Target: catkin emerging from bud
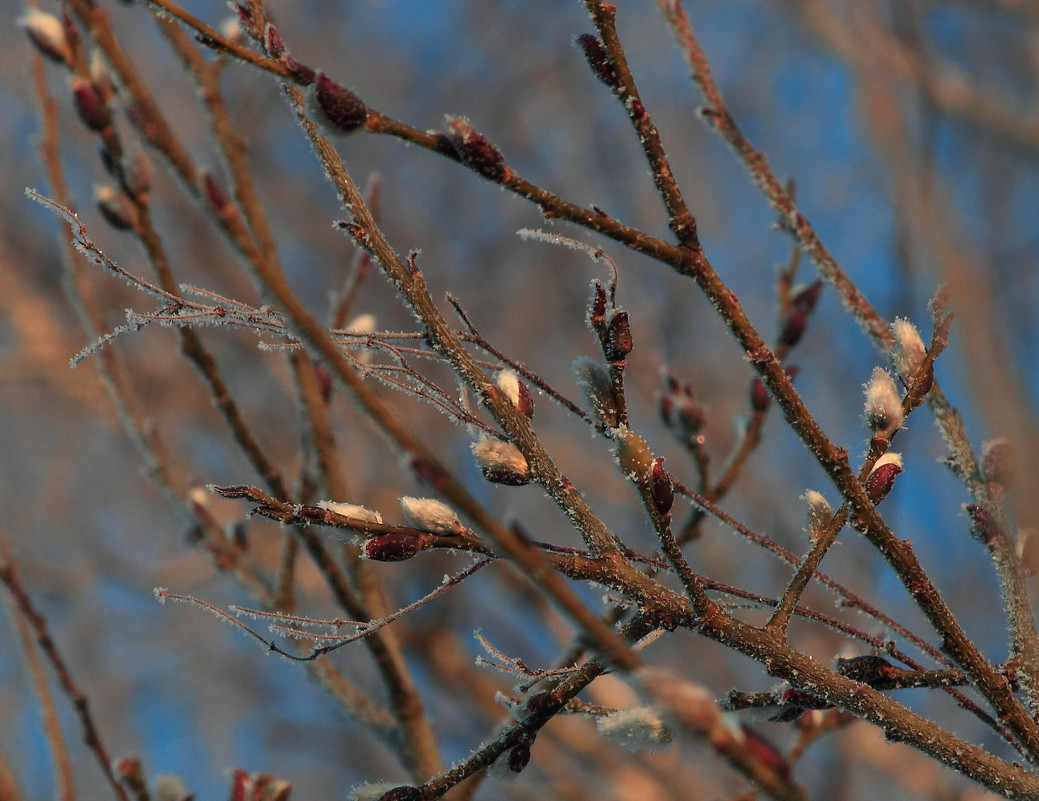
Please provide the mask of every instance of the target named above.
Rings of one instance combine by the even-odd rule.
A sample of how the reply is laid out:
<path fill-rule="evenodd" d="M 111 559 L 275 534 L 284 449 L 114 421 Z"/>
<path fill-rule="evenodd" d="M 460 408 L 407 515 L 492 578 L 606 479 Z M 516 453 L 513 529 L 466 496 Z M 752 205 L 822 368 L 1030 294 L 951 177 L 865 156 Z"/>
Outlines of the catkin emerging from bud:
<path fill-rule="evenodd" d="M 886 453 L 878 459 L 866 480 L 865 487 L 867 494 L 874 505 L 878 505 L 892 489 L 896 476 L 903 471 L 901 455 L 896 453 Z"/>
<path fill-rule="evenodd" d="M 63 23 L 58 17 L 33 8 L 28 10 L 17 20 L 17 24 L 24 29 L 32 43 L 40 53 L 55 62 L 60 63 L 70 64 L 72 60 L 71 50 Z"/>
<path fill-rule="evenodd" d="M 428 532 L 447 535 L 459 533 L 463 527 L 456 513 L 444 503 L 435 499 L 404 496 L 399 499 L 400 504 L 405 518 L 412 527 Z"/>
<path fill-rule="evenodd" d="M 525 457 L 515 446 L 492 437 L 484 436 L 471 446 L 478 466 L 486 479 L 491 482 L 515 486 L 526 484 L 530 482 L 530 467 Z"/>
<path fill-rule="evenodd" d="M 601 736 L 619 744 L 628 750 L 634 752 L 641 750 L 652 752 L 666 750 L 672 738 L 672 734 L 666 727 L 659 713 L 651 707 L 640 706 L 632 708 L 619 710 L 596 719 L 596 727 Z"/>
<path fill-rule="evenodd" d="M 882 367 L 875 367 L 870 381 L 866 386 L 865 414 L 867 425 L 874 434 L 888 439 L 902 425 L 904 418 L 899 392 L 890 373 Z"/>
<path fill-rule="evenodd" d="M 926 348 L 918 330 L 909 320 L 897 317 L 891 328 L 896 341 L 894 356 L 895 364 L 903 381 L 910 387 L 923 366 L 926 356 Z M 929 375 L 924 378 L 925 384 L 925 391 L 930 388 L 930 384 L 933 380 L 933 374 L 929 370 Z"/>
<path fill-rule="evenodd" d="M 813 541 L 817 540 L 826 529 L 833 517 L 832 507 L 822 494 L 814 490 L 807 490 L 801 498 L 807 502 L 807 510 L 804 530 Z"/>
<path fill-rule="evenodd" d="M 530 390 L 513 369 L 506 369 L 497 373 L 496 384 L 517 410 L 521 414 L 529 419 L 533 416 L 534 405 Z"/>

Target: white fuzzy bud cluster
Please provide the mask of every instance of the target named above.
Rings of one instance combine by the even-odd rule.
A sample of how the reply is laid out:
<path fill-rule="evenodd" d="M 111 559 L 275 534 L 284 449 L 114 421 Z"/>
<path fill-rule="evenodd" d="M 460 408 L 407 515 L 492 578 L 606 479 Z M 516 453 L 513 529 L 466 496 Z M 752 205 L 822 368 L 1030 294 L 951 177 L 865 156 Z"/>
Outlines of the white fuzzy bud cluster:
<path fill-rule="evenodd" d="M 489 436 L 483 436 L 471 446 L 477 464 L 484 476 L 491 482 L 512 485 L 521 485 L 530 482 L 530 468 L 527 460 L 515 445 Z"/>
<path fill-rule="evenodd" d="M 808 504 L 804 529 L 813 542 L 817 540 L 826 529 L 833 517 L 833 511 L 831 505 L 822 494 L 814 490 L 806 490 L 805 494 L 800 497 Z"/>
<path fill-rule="evenodd" d="M 318 502 L 317 506 L 333 513 L 367 522 L 382 524 L 383 519 L 379 512 L 370 510 L 362 506 L 358 505 L 323 500 Z"/>
<path fill-rule="evenodd" d="M 920 370 L 926 357 L 926 348 L 919 332 L 915 325 L 905 318 L 897 318 L 892 325 L 892 330 L 896 343 L 894 358 L 895 364 L 905 384 L 910 385 Z"/>
<path fill-rule="evenodd" d="M 665 725 L 658 711 L 651 707 L 640 706 L 621 710 L 597 718 L 596 723 L 599 734 L 633 752 L 641 750 L 652 752 L 666 750 L 672 739 L 672 735 Z"/>
<path fill-rule="evenodd" d="M 870 381 L 865 387 L 865 414 L 867 425 L 875 435 L 890 439 L 892 434 L 903 424 L 904 416 L 899 391 L 890 373 L 882 367 L 875 367 Z"/>
<path fill-rule="evenodd" d="M 431 533 L 449 535 L 458 533 L 464 529 L 457 514 L 448 506 L 439 500 L 427 498 L 419 498 L 406 496 L 399 499 L 403 514 L 409 525 L 417 529 Z"/>

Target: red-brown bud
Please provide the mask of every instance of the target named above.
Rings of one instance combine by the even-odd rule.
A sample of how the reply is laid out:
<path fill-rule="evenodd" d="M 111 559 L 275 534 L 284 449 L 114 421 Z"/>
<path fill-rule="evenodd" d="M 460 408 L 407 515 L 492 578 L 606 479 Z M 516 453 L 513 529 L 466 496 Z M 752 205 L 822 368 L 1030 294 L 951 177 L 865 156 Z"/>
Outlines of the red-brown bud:
<path fill-rule="evenodd" d="M 836 669 L 839 674 L 848 678 L 871 686 L 884 683 L 890 680 L 893 675 L 898 672 L 897 668 L 886 659 L 876 655 L 864 655 L 859 657 L 847 658 L 840 658 L 836 660 Z"/>
<path fill-rule="evenodd" d="M 95 190 L 95 199 L 98 209 L 107 222 L 114 228 L 121 230 L 131 229 L 136 225 L 138 218 L 137 209 L 126 195 L 111 186 L 97 186 Z"/>
<path fill-rule="evenodd" d="M 103 100 L 90 83 L 76 76 L 73 80 L 72 85 L 74 104 L 78 115 L 83 124 L 90 130 L 98 132 L 103 131 L 111 122 L 111 116 Z"/>
<path fill-rule="evenodd" d="M 874 467 L 867 478 L 865 484 L 866 492 L 873 504 L 877 505 L 885 498 L 892 488 L 897 475 L 903 472 L 901 455 L 893 453 L 888 453 L 879 458 Z"/>
<path fill-rule="evenodd" d="M 422 794 L 418 788 L 411 786 L 399 786 L 388 791 L 379 797 L 378 801 L 420 801 Z"/>
<path fill-rule="evenodd" d="M 280 59 L 285 52 L 285 49 L 283 41 L 273 24 L 268 23 L 266 27 L 264 39 L 265 48 L 269 56 L 273 59 Z"/>
<path fill-rule="evenodd" d="M 448 116 L 446 120 L 448 131 L 448 137 L 462 162 L 481 175 L 495 181 L 505 181 L 510 173 L 505 165 L 503 156 L 496 146 L 484 135 L 476 131 L 465 118 Z"/>
<path fill-rule="evenodd" d="M 506 758 L 508 771 L 519 774 L 526 767 L 530 760 L 531 754 L 531 746 L 527 743 L 520 743 L 509 750 Z"/>
<path fill-rule="evenodd" d="M 832 708 L 833 704 L 817 696 L 803 690 L 795 688 L 789 688 L 782 693 L 781 699 L 784 704 L 788 704 L 803 710 L 819 710 Z"/>
<path fill-rule="evenodd" d="M 674 375 L 669 373 L 667 379 L 669 393 L 660 396 L 659 410 L 664 423 L 673 433 L 676 439 L 683 445 L 688 445 L 700 438 L 700 433 L 705 423 L 705 415 L 703 407 L 694 400 L 692 388 L 688 384 L 683 386 Z"/>
<path fill-rule="evenodd" d="M 314 83 L 317 78 L 317 72 L 312 68 L 300 62 L 287 53 L 286 53 L 278 60 L 297 77 L 302 85 L 308 86 Z"/>
<path fill-rule="evenodd" d="M 606 326 L 605 319 L 607 304 L 607 293 L 601 281 L 595 279 L 592 283 L 593 293 L 590 305 L 588 311 L 588 323 L 597 334 L 601 337 L 605 336 Z"/>
<path fill-rule="evenodd" d="M 654 460 L 651 472 L 651 493 L 653 501 L 658 513 L 665 516 L 669 514 L 673 505 L 675 497 L 674 482 L 670 475 L 662 466 L 664 459 L 661 457 Z"/>
<path fill-rule="evenodd" d="M 372 537 L 364 541 L 362 548 L 362 554 L 364 558 L 374 561 L 385 562 L 395 562 L 409 560 L 418 553 L 432 545 L 432 536 L 418 536 L 407 533 L 389 533 Z"/>
<path fill-rule="evenodd" d="M 610 362 L 615 364 L 623 362 L 633 348 L 633 340 L 627 311 L 616 311 L 610 317 L 607 326 L 606 338 L 603 342 L 603 350 L 605 358 Z"/>
<path fill-rule="evenodd" d="M 208 170 L 204 170 L 201 174 L 205 196 L 210 205 L 220 218 L 224 219 L 238 212 L 226 191 L 214 175 Z"/>
<path fill-rule="evenodd" d="M 977 504 L 966 504 L 964 507 L 971 520 L 971 531 L 974 537 L 986 545 L 991 545 L 1002 538 L 1002 531 L 996 518 L 986 509 L 982 506 Z"/>
<path fill-rule="evenodd" d="M 618 78 L 613 62 L 599 38 L 592 34 L 581 34 L 575 38 L 575 44 L 583 53 L 595 76 L 604 84 L 612 90 L 618 88 Z"/>
<path fill-rule="evenodd" d="M 764 413 L 769 407 L 771 402 L 771 398 L 760 377 L 755 377 L 752 383 L 750 397 L 750 404 L 753 411 L 757 413 Z"/>
<path fill-rule="evenodd" d="M 744 725 L 740 728 L 744 736 L 744 747 L 764 766 L 781 778 L 789 778 L 790 766 L 779 750 L 766 739 L 748 726 Z"/>
<path fill-rule="evenodd" d="M 368 109 L 358 95 L 330 79 L 324 73 L 319 73 L 314 90 L 314 99 L 325 120 L 338 131 L 349 133 L 364 125 L 368 117 Z"/>

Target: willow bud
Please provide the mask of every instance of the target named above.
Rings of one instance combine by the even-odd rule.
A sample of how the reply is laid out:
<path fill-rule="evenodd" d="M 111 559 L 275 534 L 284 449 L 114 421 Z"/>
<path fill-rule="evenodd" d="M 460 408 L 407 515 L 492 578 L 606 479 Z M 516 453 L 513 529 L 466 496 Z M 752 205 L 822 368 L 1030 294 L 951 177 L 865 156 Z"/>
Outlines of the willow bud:
<path fill-rule="evenodd" d="M 632 480 L 642 482 L 651 476 L 654 465 L 654 460 L 651 449 L 644 438 L 626 427 L 621 427 L 614 431 L 616 444 L 615 455 L 618 464 L 623 474 Z"/>
<path fill-rule="evenodd" d="M 513 369 L 507 369 L 499 372 L 496 378 L 496 384 L 520 414 L 529 419 L 533 416 L 534 405 L 530 390 Z"/>
<path fill-rule="evenodd" d="M 478 466 L 485 478 L 490 482 L 514 486 L 527 484 L 530 480 L 530 468 L 527 460 L 515 445 L 485 435 L 471 446 Z"/>
<path fill-rule="evenodd" d="M 468 121 L 461 117 L 447 116 L 446 121 L 449 139 L 462 162 L 481 175 L 495 181 L 503 181 L 507 179 L 509 171 L 504 162 L 504 158 L 500 151 L 487 137 L 475 130 Z"/>
<path fill-rule="evenodd" d="M 894 453 L 886 453 L 878 459 L 866 480 L 865 485 L 866 492 L 873 504 L 877 505 L 885 498 L 892 488 L 896 477 L 899 473 L 904 472 L 902 465 L 902 458 L 900 454 Z"/>
<path fill-rule="evenodd" d="M 866 393 L 865 413 L 867 425 L 874 434 L 888 439 L 902 425 L 904 418 L 900 396 L 894 380 L 888 371 L 881 367 L 875 367 L 870 381 L 866 386 Z"/>
<path fill-rule="evenodd" d="M 17 20 L 17 24 L 24 29 L 31 42 L 40 53 L 56 63 L 71 64 L 72 60 L 72 50 L 70 46 L 64 25 L 58 17 L 35 8 L 30 8 Z"/>
<path fill-rule="evenodd" d="M 363 558 L 374 561 L 387 562 L 395 562 L 409 560 L 418 553 L 432 545 L 432 538 L 428 535 L 415 536 L 409 533 L 389 533 L 370 537 L 363 542 L 361 550 Z"/>
<path fill-rule="evenodd" d="M 326 122 L 338 132 L 350 133 L 364 125 L 368 117 L 368 109 L 360 97 L 350 90 L 333 81 L 323 73 L 319 73 L 313 89 L 313 99 Z"/>
<path fill-rule="evenodd" d="M 444 503 L 435 499 L 410 497 L 406 496 L 399 499 L 403 514 L 410 525 L 415 528 L 432 533 L 448 535 L 458 533 L 464 528 L 456 513 Z"/>

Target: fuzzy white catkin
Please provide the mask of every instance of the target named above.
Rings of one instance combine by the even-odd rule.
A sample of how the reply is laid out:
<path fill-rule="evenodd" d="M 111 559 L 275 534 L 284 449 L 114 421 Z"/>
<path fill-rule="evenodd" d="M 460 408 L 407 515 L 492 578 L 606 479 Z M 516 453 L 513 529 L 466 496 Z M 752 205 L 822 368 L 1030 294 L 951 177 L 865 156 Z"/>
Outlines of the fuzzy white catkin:
<path fill-rule="evenodd" d="M 518 407 L 520 403 L 520 395 L 519 376 L 513 369 L 506 369 L 498 372 L 495 383 L 513 405 Z"/>
<path fill-rule="evenodd" d="M 599 734 L 633 752 L 641 750 L 652 752 L 667 750 L 672 738 L 659 713 L 651 707 L 640 706 L 621 710 L 597 718 L 596 723 Z"/>
<path fill-rule="evenodd" d="M 865 414 L 867 425 L 874 434 L 888 438 L 902 425 L 904 418 L 901 401 L 897 387 L 890 373 L 880 366 L 874 368 L 871 379 L 865 388 Z"/>
<path fill-rule="evenodd" d="M 369 522 L 382 524 L 383 520 L 379 512 L 370 510 L 362 506 L 351 504 L 335 502 L 328 500 L 323 500 L 315 504 L 319 507 L 340 515 Z"/>
<path fill-rule="evenodd" d="M 896 341 L 894 356 L 895 363 L 901 376 L 907 383 L 911 382 L 920 368 L 926 356 L 926 348 L 918 330 L 914 324 L 905 318 L 897 318 L 892 325 L 892 332 Z"/>
<path fill-rule="evenodd" d="M 410 525 L 415 528 L 432 533 L 445 534 L 456 533 L 462 526 L 457 514 L 444 503 L 435 499 L 405 496 L 398 499 L 405 517 Z"/>
<path fill-rule="evenodd" d="M 822 494 L 814 490 L 806 490 L 805 494 L 801 496 L 808 506 L 805 525 L 805 530 L 813 541 L 819 538 L 833 517 L 832 507 Z"/>

